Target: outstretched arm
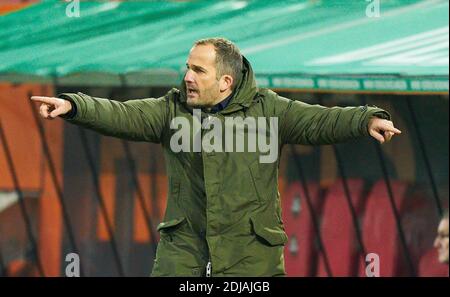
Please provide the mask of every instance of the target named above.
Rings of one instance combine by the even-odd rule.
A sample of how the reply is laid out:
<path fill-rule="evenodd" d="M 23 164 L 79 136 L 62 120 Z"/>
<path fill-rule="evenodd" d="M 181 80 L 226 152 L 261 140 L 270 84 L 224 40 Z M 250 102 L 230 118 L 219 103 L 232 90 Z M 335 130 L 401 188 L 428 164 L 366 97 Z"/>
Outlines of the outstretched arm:
<path fill-rule="evenodd" d="M 48 119 L 53 119 L 59 116 L 70 122 L 86 128 L 94 130 L 105 135 L 117 137 L 125 139 L 138 141 L 161 142 L 163 132 L 165 127 L 167 108 L 167 102 L 164 97 L 155 99 L 155 98 L 132 100 L 122 102 L 100 98 L 93 97 L 80 93 L 75 94 L 63 94 L 59 97 L 51 97 L 33 96 L 31 100 L 41 103 L 40 108 L 40 113 L 43 118 Z M 74 115 L 73 108 L 77 109 Z"/>
<path fill-rule="evenodd" d="M 346 141 L 352 138 L 370 135 L 382 143 L 391 139 L 393 135 L 402 133 L 394 127 L 388 112 L 376 107 L 363 106 L 355 107 L 332 107 L 330 108 L 318 105 L 312 105 L 279 97 L 278 100 L 278 105 L 282 110 L 281 122 L 280 127 L 281 141 L 284 143 L 317 145 L 338 143 Z"/>

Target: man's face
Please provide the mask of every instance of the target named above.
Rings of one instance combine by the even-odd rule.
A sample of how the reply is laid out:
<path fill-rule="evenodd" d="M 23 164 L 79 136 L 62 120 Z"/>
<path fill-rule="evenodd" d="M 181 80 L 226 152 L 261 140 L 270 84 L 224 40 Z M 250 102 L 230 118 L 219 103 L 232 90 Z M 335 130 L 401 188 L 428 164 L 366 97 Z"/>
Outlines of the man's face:
<path fill-rule="evenodd" d="M 184 80 L 186 85 L 187 95 L 187 104 L 193 107 L 210 107 L 215 105 L 220 96 L 220 91 L 219 82 L 216 75 L 216 61 L 215 63 L 216 53 L 213 45 L 199 45 L 193 47 L 191 50 L 186 63 L 187 71 Z"/>
<path fill-rule="evenodd" d="M 444 263 L 449 263 L 449 219 L 442 219 L 438 227 L 438 228 L 437 236 L 434 243 L 434 247 L 437 249 L 439 262 Z"/>

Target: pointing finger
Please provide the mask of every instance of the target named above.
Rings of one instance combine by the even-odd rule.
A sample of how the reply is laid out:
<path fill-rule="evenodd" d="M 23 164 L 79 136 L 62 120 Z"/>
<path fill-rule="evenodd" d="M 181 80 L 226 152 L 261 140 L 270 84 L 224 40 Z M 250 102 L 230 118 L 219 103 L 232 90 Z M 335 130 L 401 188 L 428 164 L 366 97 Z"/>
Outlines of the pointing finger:
<path fill-rule="evenodd" d="M 388 121 L 384 122 L 382 126 L 382 130 L 392 132 L 396 134 L 401 134 L 401 131 L 399 129 L 395 128 L 393 122 L 391 121 Z"/>
<path fill-rule="evenodd" d="M 56 104 L 57 100 L 56 102 L 55 98 L 50 97 L 38 96 L 33 96 L 32 95 L 31 100 L 43 103 L 52 104 Z"/>
<path fill-rule="evenodd" d="M 394 127 L 387 127 L 385 128 L 384 129 L 384 130 L 390 132 L 394 134 L 401 134 L 402 132 L 398 129 Z"/>

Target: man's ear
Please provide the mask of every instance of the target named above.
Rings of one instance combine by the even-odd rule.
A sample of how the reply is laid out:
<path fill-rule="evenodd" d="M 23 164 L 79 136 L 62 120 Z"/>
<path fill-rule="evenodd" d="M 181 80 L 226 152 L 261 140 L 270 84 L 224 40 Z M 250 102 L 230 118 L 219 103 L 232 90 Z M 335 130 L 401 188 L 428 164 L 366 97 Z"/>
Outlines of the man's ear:
<path fill-rule="evenodd" d="M 220 90 L 220 92 L 225 92 L 226 90 L 231 88 L 233 84 L 233 77 L 230 75 L 223 75 L 220 80 L 219 84 Z"/>

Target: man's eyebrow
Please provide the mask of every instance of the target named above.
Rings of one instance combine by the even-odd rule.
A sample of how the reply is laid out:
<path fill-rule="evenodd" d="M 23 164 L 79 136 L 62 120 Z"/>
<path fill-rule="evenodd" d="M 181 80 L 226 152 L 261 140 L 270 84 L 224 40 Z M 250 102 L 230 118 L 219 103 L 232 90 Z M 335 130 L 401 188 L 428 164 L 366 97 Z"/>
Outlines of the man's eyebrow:
<path fill-rule="evenodd" d="M 208 71 L 204 68 L 200 66 L 196 65 L 194 65 L 194 64 L 190 66 L 187 62 L 186 65 L 189 69 L 189 67 L 192 68 L 201 70 L 205 72 L 206 72 Z"/>

